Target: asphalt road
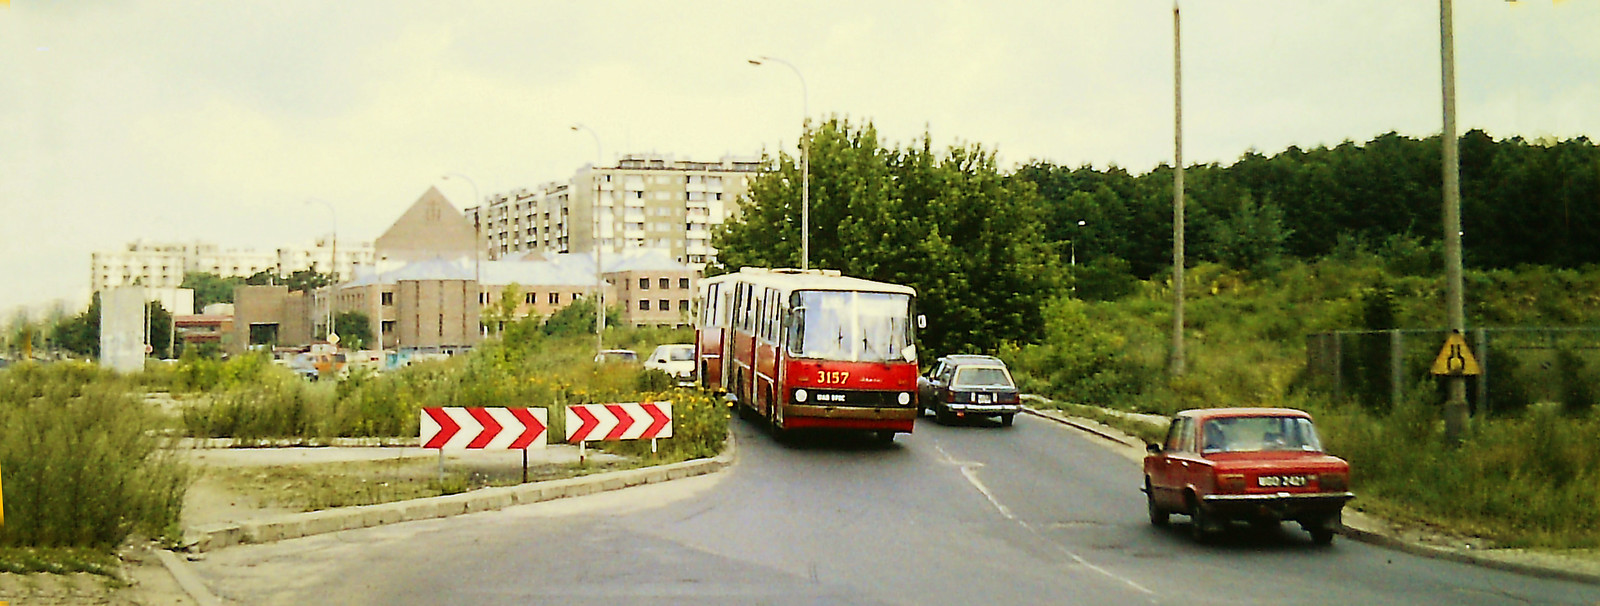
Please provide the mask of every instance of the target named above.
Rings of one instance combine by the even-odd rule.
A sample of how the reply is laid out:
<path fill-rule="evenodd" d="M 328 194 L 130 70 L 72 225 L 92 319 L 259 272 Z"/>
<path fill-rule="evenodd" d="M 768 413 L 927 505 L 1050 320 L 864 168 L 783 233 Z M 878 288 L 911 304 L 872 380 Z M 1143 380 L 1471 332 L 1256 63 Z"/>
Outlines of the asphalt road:
<path fill-rule="evenodd" d="M 714 604 L 1600 604 L 1600 587 L 1539 579 L 1395 552 L 1341 539 L 1319 548 L 1293 524 L 1274 531 L 1239 530 L 1215 545 L 1199 546 L 1187 537 L 1184 517 L 1166 529 L 1153 529 L 1145 518 L 1137 465 L 1064 426 L 1022 416 L 1011 429 L 988 423 L 943 428 L 926 419 L 886 448 L 860 436 L 811 436 L 780 443 L 748 422 L 734 421 L 740 460 L 728 473 L 494 512 L 220 550 L 194 566 L 216 595 L 243 604 L 539 604 L 543 603 Z"/>

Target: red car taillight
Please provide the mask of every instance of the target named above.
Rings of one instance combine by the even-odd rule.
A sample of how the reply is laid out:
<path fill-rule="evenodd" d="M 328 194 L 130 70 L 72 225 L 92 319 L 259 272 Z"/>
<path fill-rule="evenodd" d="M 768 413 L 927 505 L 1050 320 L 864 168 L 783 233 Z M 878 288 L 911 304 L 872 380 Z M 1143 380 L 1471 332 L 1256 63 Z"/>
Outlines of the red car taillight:
<path fill-rule="evenodd" d="M 1242 474 L 1219 474 L 1217 477 L 1217 487 L 1219 491 L 1234 492 L 1243 492 L 1245 489 L 1245 476 Z"/>
<path fill-rule="evenodd" d="M 1347 473 L 1323 473 L 1318 475 L 1318 481 L 1320 490 L 1327 492 L 1340 492 L 1348 490 L 1349 486 L 1349 481 Z"/>

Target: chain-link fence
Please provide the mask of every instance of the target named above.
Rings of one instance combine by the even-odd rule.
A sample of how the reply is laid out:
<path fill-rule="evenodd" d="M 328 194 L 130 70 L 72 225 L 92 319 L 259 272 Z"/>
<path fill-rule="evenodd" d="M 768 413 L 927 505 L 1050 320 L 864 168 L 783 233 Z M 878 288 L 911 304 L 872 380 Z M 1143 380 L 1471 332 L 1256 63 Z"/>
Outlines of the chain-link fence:
<path fill-rule="evenodd" d="M 1483 373 L 1469 379 L 1468 399 L 1475 413 L 1509 414 L 1539 402 L 1556 402 L 1571 411 L 1593 407 L 1600 389 L 1600 328 L 1480 328 L 1467 331 L 1467 343 Z M 1405 398 L 1409 389 L 1440 389 L 1431 369 L 1450 331 L 1443 329 L 1371 331 L 1335 331 L 1307 336 L 1307 374 L 1311 385 L 1342 398 L 1352 398 L 1373 409 L 1388 409 Z"/>

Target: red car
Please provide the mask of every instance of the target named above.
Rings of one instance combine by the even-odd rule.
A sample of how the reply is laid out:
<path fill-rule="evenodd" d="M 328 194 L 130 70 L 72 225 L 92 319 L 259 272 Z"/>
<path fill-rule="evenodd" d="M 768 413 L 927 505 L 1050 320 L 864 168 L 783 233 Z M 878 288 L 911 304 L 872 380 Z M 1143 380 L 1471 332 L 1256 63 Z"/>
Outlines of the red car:
<path fill-rule="evenodd" d="M 1318 544 L 1328 544 L 1341 524 L 1342 507 L 1355 496 L 1349 489 L 1349 463 L 1323 452 L 1310 415 L 1300 410 L 1273 408 L 1219 408 L 1181 411 L 1174 417 L 1163 444 L 1150 444 L 1144 462 L 1144 484 L 1150 521 L 1157 526 L 1165 526 L 1171 513 L 1188 514 L 1195 538 L 1203 542 L 1226 528 L 1233 521 L 1247 521 L 1257 525 L 1274 525 L 1286 519 L 1299 523 Z"/>

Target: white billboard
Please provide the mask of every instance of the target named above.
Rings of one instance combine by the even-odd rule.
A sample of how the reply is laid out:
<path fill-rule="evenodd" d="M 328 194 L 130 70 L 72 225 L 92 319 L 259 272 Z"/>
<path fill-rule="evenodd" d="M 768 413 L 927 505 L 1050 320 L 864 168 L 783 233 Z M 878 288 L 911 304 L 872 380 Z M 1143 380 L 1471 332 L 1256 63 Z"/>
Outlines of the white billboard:
<path fill-rule="evenodd" d="M 136 372 L 143 369 L 146 343 L 145 308 L 145 288 L 134 286 L 112 288 L 101 291 L 100 344 L 100 365 L 119 372 Z"/>

